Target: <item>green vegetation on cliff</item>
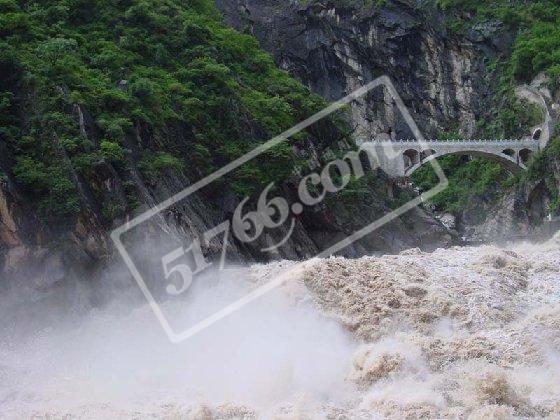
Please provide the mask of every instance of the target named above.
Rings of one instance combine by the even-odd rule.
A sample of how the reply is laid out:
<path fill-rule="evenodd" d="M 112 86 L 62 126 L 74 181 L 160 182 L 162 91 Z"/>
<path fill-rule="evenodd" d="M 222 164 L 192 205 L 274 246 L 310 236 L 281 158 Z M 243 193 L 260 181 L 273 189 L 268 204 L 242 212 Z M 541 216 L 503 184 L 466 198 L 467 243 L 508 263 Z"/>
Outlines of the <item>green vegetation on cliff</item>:
<path fill-rule="evenodd" d="M 34 1 L 0 0 L 0 133 L 6 155 L 3 169 L 38 206 L 44 219 L 59 219 L 83 211 L 84 187 L 106 208 L 120 207 L 110 213 L 112 217 L 130 210 L 101 196 L 99 172 L 115 170 L 127 187 L 133 169 L 138 168 L 147 181 L 167 171 L 183 172 L 190 180 L 202 177 L 322 108 L 323 101 L 284 72 L 277 69 L 270 56 L 261 50 L 253 37 L 236 32 L 223 24 L 211 0 L 40 0 Z M 284 143 L 267 152 L 262 158 L 246 165 L 229 180 L 232 191 L 242 195 L 261 183 L 286 178 L 296 159 L 290 144 Z M 305 142 L 310 136 L 301 132 L 293 141 Z M 134 190 L 131 186 L 129 205 L 134 205 Z"/>
<path fill-rule="evenodd" d="M 527 172 L 518 180 L 522 183 L 543 181 L 550 194 L 551 200 L 549 211 L 558 213 L 560 210 L 560 138 L 553 138 L 550 142 L 546 149 L 536 154 L 530 164 Z"/>
<path fill-rule="evenodd" d="M 560 3 L 552 0 L 521 1 L 501 0 L 437 0 L 438 5 L 446 12 L 450 29 L 463 35 L 476 25 L 486 22 L 499 22 L 503 31 L 509 31 L 516 35 L 510 53 L 499 58 L 488 66 L 489 75 L 496 79 L 492 111 L 485 120 L 479 122 L 477 137 L 484 138 L 517 138 L 528 133 L 528 129 L 542 121 L 542 114 L 536 107 L 519 101 L 514 94 L 515 86 L 530 81 L 542 71 L 550 78 L 550 86 L 554 93 L 560 86 Z M 441 159 L 441 163 L 450 181 L 449 188 L 433 199 L 433 203 L 441 210 L 459 213 L 473 196 L 483 197 L 486 201 L 496 199 L 507 183 L 510 176 L 499 164 L 481 159 L 474 159 L 467 163 L 459 164 L 460 158 L 453 156 Z M 430 188 L 436 181 L 430 168 L 423 168 L 413 175 L 414 182 L 422 188 Z"/>
<path fill-rule="evenodd" d="M 536 0 L 530 1 L 520 0 L 436 0 L 442 9 L 449 13 L 449 21 L 451 26 L 466 31 L 478 23 L 489 21 L 500 22 L 504 29 L 516 31 L 517 35 L 507 71 L 508 75 L 513 75 L 518 80 L 529 80 L 542 70 L 557 81 L 560 76 L 560 4 L 554 0 Z"/>

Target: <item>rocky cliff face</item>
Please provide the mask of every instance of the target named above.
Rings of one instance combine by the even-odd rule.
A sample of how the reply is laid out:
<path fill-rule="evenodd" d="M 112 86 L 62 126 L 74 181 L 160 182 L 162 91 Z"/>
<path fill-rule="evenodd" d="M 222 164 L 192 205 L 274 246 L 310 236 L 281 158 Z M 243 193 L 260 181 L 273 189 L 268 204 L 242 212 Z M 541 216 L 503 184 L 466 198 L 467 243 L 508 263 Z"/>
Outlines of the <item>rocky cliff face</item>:
<path fill-rule="evenodd" d="M 271 0 L 220 0 L 219 5 L 224 12 L 226 22 L 241 31 L 249 31 L 259 39 L 262 46 L 273 54 L 277 64 L 328 100 L 338 99 L 379 75 L 389 75 L 421 130 L 426 137 L 461 128 L 466 136 L 474 134 L 476 122 L 486 112 L 492 78 L 485 70 L 486 61 L 507 50 L 511 37 L 497 26 L 489 24 L 473 30 L 465 37 L 456 37 L 447 31 L 438 12 L 415 1 L 387 1 L 383 7 L 338 6 L 336 2 L 315 2 L 305 5 L 298 2 L 279 3 Z M 4 176 L 0 184 L 0 267 L 3 279 L 33 279 L 38 288 L 47 287 L 78 277 L 89 277 L 116 255 L 106 233 L 135 214 L 130 209 L 125 217 L 114 218 L 108 223 L 99 202 L 122 203 L 125 207 L 132 194 L 140 204 L 140 210 L 156 204 L 193 182 L 178 171 L 169 169 L 156 179 L 147 179 L 138 169 L 141 154 L 146 145 L 159 144 L 159 140 L 138 124 L 125 139 L 129 172 L 126 179 L 108 162 L 99 162 L 95 168 L 94 183 L 84 182 L 79 173 L 74 173 L 74 181 L 86 210 L 63 226 L 44 225 L 12 176 L 10 157 L 1 153 L 0 168 Z M 377 178 L 384 187 L 371 190 L 372 201 L 358 206 L 358 210 L 342 203 L 321 205 L 301 215 L 288 242 L 273 254 L 262 253 L 263 248 L 282 239 L 287 232 L 281 229 L 250 244 L 232 243 L 228 254 L 235 259 L 306 258 L 342 238 L 365 221 L 374 220 L 390 210 L 390 198 L 383 190 L 396 188 L 380 174 Z M 392 252 L 415 246 L 431 248 L 448 244 L 453 240 L 443 226 L 418 208 L 389 224 L 348 248 L 345 253 L 352 256 L 374 252 Z M 153 223 L 160 228 L 169 230 L 186 242 L 222 221 L 238 205 L 238 199 L 226 192 L 219 198 L 202 195 L 193 197 L 160 215 Z M 389 97 L 378 93 L 367 97 L 351 108 L 356 137 L 410 137 L 411 133 Z M 79 126 L 82 135 L 96 141 L 96 125 L 86 109 L 76 105 L 67 111 Z M 174 136 L 175 146 L 188 155 L 184 135 L 179 130 Z M 220 238 L 205 247 L 204 252 L 211 257 L 220 249 Z M 298 180 L 289 180 L 281 187 L 289 195 L 293 193 Z"/>
<path fill-rule="evenodd" d="M 536 233 L 534 228 L 537 221 L 541 221 L 547 216 L 547 208 L 550 201 L 549 195 L 541 183 L 532 182 L 529 184 L 512 188 L 507 190 L 496 199 L 490 199 L 485 201 L 483 197 L 477 197 L 460 213 L 459 228 L 469 241 L 495 242 L 521 240 L 529 237 Z"/>
<path fill-rule="evenodd" d="M 456 36 L 446 29 L 444 16 L 433 7 L 418 1 L 394 0 L 383 2 L 383 6 L 348 6 L 351 2 L 330 1 L 306 3 L 295 1 L 281 3 L 270 0 L 218 0 L 218 4 L 224 13 L 226 22 L 237 28 L 254 34 L 260 41 L 262 46 L 273 54 L 278 64 L 325 98 L 335 100 L 380 75 L 388 75 L 393 81 L 424 135 L 428 137 L 459 129 L 468 137 L 475 133 L 477 120 L 486 115 L 490 98 L 492 75 L 486 68 L 487 61 L 507 52 L 513 37 L 498 24 L 490 23 L 473 28 L 466 36 Z M 384 135 L 403 138 L 411 135 L 406 128 L 394 115 L 389 104 L 379 104 L 379 98 L 370 98 L 353 108 L 354 122 L 363 135 Z"/>
<path fill-rule="evenodd" d="M 458 131 L 467 138 L 477 135 L 477 122 L 489 117 L 495 75 L 488 68 L 488 63 L 509 53 L 514 36 L 497 22 L 488 22 L 475 26 L 463 36 L 448 31 L 444 16 L 432 6 L 413 0 L 389 0 L 378 6 L 336 1 L 290 2 L 281 3 L 265 0 L 217 0 L 227 22 L 237 28 L 254 34 L 268 51 L 272 52 L 278 64 L 327 99 L 337 99 L 379 75 L 388 75 L 392 79 L 425 137 L 439 136 Z M 536 223 L 546 215 L 551 193 L 540 181 L 511 189 L 496 202 L 478 196 L 460 215 L 459 226 L 468 235 L 485 240 L 501 237 L 518 237 L 529 234 Z M 368 98 L 353 108 L 353 119 L 357 132 L 364 136 L 380 136 L 405 138 L 411 135 L 395 115 L 390 103 L 379 104 L 379 98 Z M 480 214 L 489 215 L 485 220 L 480 220 Z"/>
<path fill-rule="evenodd" d="M 92 182 L 86 182 L 77 170 L 72 172 L 83 210 L 78 216 L 55 224 L 46 222 L 40 216 L 33 198 L 20 188 L 13 175 L 13 157 L 8 153 L 0 153 L 0 169 L 3 176 L 0 182 L 0 287 L 12 287 L 39 293 L 55 290 L 63 284 L 74 284 L 77 279 L 86 279 L 91 282 L 100 278 L 106 266 L 120 260 L 108 236 L 112 228 L 119 226 L 141 211 L 153 206 L 179 191 L 192 182 L 180 171 L 169 168 L 161 172 L 157 178 L 148 177 L 139 170 L 139 158 L 148 145 L 159 140 L 138 126 L 133 128 L 133 134 L 125 137 L 128 170 L 124 174 L 108 161 L 102 160 L 95 163 Z M 247 245 L 233 239 L 228 248 L 228 258 L 241 261 L 281 258 L 300 259 L 309 257 L 390 211 L 393 204 L 388 189 L 398 196 L 400 190 L 379 172 L 374 178 L 376 186 L 367 186 L 368 201 L 351 205 L 342 202 L 324 203 L 304 212 L 296 221 L 293 233 L 288 236 L 288 228 L 280 228 Z M 197 194 L 154 217 L 150 229 L 134 238 L 139 251 L 147 260 L 154 257 L 161 272 L 160 255 L 156 253 L 157 233 L 165 232 L 182 243 L 187 243 L 231 216 L 240 200 L 225 186 L 219 195 Z M 418 208 L 393 221 L 344 250 L 345 255 L 356 256 L 374 252 L 393 252 L 412 247 L 428 249 L 449 245 L 454 240 L 445 227 Z M 97 142 L 95 122 L 88 115 L 88 110 L 77 105 L 69 112 L 85 137 Z M 218 258 L 222 247 L 222 237 L 203 245 L 203 252 L 209 258 Z M 107 203 L 119 204 L 128 209 L 124 217 L 114 217 L 107 223 Z M 298 177 L 286 181 L 280 188 L 287 196 L 293 196 L 297 190 Z M 289 240 L 283 246 L 270 253 L 262 251 L 272 244 L 278 243 L 287 235 Z M 131 194 L 141 206 L 133 212 L 128 206 Z M 174 139 L 175 145 L 181 148 L 185 147 L 180 133 Z M 321 161 L 321 150 L 313 151 Z M 154 271 L 154 278 L 160 278 L 162 273 Z M 67 159 L 62 151 L 59 159 Z"/>
<path fill-rule="evenodd" d="M 1 287 L 15 287 L 44 292 L 79 279 L 93 280 L 103 274 L 104 267 L 120 260 L 109 237 L 110 228 L 100 223 L 94 213 L 81 215 L 76 222 L 65 229 L 54 226 L 44 226 L 35 216 L 34 209 L 26 206 L 25 198 L 19 195 L 8 180 L 3 182 L 0 191 L 0 258 Z M 242 261 L 262 261 L 279 258 L 298 259 L 309 258 L 390 211 L 387 196 L 374 191 L 366 204 L 349 207 L 342 203 L 323 204 L 301 215 L 290 236 L 287 228 L 276 229 L 248 245 L 230 238 L 227 254 L 228 259 Z M 169 240 L 188 243 L 223 221 L 238 201 L 216 203 L 195 195 L 155 217 L 146 231 L 131 238 L 129 243 L 142 260 L 153 262 L 153 267 L 144 267 L 147 272 L 161 268 L 160 254 L 154 251 L 162 234 Z M 342 255 L 357 256 L 374 252 L 393 252 L 412 247 L 430 249 L 451 244 L 454 238 L 442 225 L 420 209 L 416 209 L 399 219 L 395 220 L 342 251 Z M 140 179 L 138 187 L 146 187 L 146 196 L 143 202 L 152 206 L 175 191 L 171 186 L 181 187 L 184 180 L 176 174 L 169 174 L 153 186 L 146 186 Z M 203 245 L 203 252 L 209 258 L 217 258 L 222 248 L 222 237 Z M 107 193 L 118 194 L 119 179 L 109 176 L 103 180 L 108 187 Z M 285 238 L 289 238 L 284 245 L 270 253 L 261 251 Z M 289 193 L 296 186 L 288 184 L 283 187 Z M 115 227 L 127 220 L 114 220 Z M 162 276 L 154 272 L 154 278 Z"/>
<path fill-rule="evenodd" d="M 474 197 L 466 208 L 461 213 L 459 222 L 466 236 L 476 240 L 488 241 L 511 240 L 526 238 L 542 239 L 552 235 L 559 226 L 556 221 L 559 208 L 558 203 L 560 184 L 559 142 L 557 132 L 558 113 L 560 97 L 557 93 L 555 98 L 547 87 L 548 78 L 541 74 L 529 85 L 519 86 L 517 94 L 523 99 L 528 99 L 537 104 L 543 113 L 543 121 L 541 125 L 547 134 L 541 136 L 540 141 L 542 150 L 528 163 L 528 171 L 519 174 L 519 180 L 499 193 L 492 191 L 485 197 Z"/>

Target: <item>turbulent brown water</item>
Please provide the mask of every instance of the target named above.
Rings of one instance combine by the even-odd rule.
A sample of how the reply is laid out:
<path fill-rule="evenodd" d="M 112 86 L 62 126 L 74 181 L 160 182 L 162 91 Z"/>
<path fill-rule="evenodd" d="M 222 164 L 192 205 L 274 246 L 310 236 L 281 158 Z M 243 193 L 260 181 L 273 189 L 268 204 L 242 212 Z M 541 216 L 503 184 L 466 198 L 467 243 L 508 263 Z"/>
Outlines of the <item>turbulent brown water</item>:
<path fill-rule="evenodd" d="M 77 322 L 60 322 L 15 335 L 17 320 L 3 315 L 4 333 L 0 339 L 0 417 L 5 418 L 80 418 L 297 419 L 448 418 L 560 418 L 560 237 L 541 245 L 519 244 L 506 249 L 491 246 L 443 249 L 427 254 L 414 249 L 395 256 L 312 260 L 295 269 L 281 287 L 181 344 L 170 345 L 148 306 L 124 309 L 117 300 L 111 307 L 89 313 Z M 187 303 L 175 302 L 166 309 L 176 317 L 187 319 L 221 305 L 233 295 L 250 291 L 293 263 L 282 262 L 245 268 L 234 280 L 195 290 Z"/>

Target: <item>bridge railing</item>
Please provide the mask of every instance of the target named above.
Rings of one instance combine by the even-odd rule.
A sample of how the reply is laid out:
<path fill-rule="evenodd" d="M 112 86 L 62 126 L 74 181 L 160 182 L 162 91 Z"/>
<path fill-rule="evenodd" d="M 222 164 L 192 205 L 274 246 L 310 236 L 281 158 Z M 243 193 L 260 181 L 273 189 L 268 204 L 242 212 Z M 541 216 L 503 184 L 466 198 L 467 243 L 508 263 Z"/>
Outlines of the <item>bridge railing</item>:
<path fill-rule="evenodd" d="M 372 138 L 369 140 L 375 143 L 420 143 L 428 145 L 455 145 L 459 146 L 468 145 L 486 145 L 505 146 L 503 147 L 512 146 L 517 147 L 524 146 L 532 148 L 538 148 L 540 142 L 530 139 L 428 139 L 421 141 L 417 139 L 397 139 L 391 140 Z"/>

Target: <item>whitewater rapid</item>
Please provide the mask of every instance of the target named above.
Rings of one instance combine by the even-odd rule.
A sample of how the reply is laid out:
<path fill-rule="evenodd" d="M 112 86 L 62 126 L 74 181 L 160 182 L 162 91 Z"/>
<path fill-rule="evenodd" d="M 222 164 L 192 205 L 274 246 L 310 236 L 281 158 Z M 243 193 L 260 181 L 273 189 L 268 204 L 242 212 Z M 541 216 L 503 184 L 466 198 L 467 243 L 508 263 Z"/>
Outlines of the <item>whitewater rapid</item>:
<path fill-rule="evenodd" d="M 51 317 L 30 326 L 27 318 L 0 310 L 0 418 L 68 418 L 271 419 L 469 418 L 560 418 L 560 237 L 541 245 L 519 244 L 506 248 L 491 246 L 439 249 L 431 254 L 412 249 L 395 256 L 315 259 L 300 265 L 285 261 L 239 269 L 231 279 L 195 289 L 189 299 L 166 304 L 166 312 L 176 319 L 192 319 L 262 285 L 286 268 L 296 267 L 281 286 L 183 343 L 170 344 L 148 305 L 128 305 L 115 298 L 111 304 L 75 317 Z"/>

